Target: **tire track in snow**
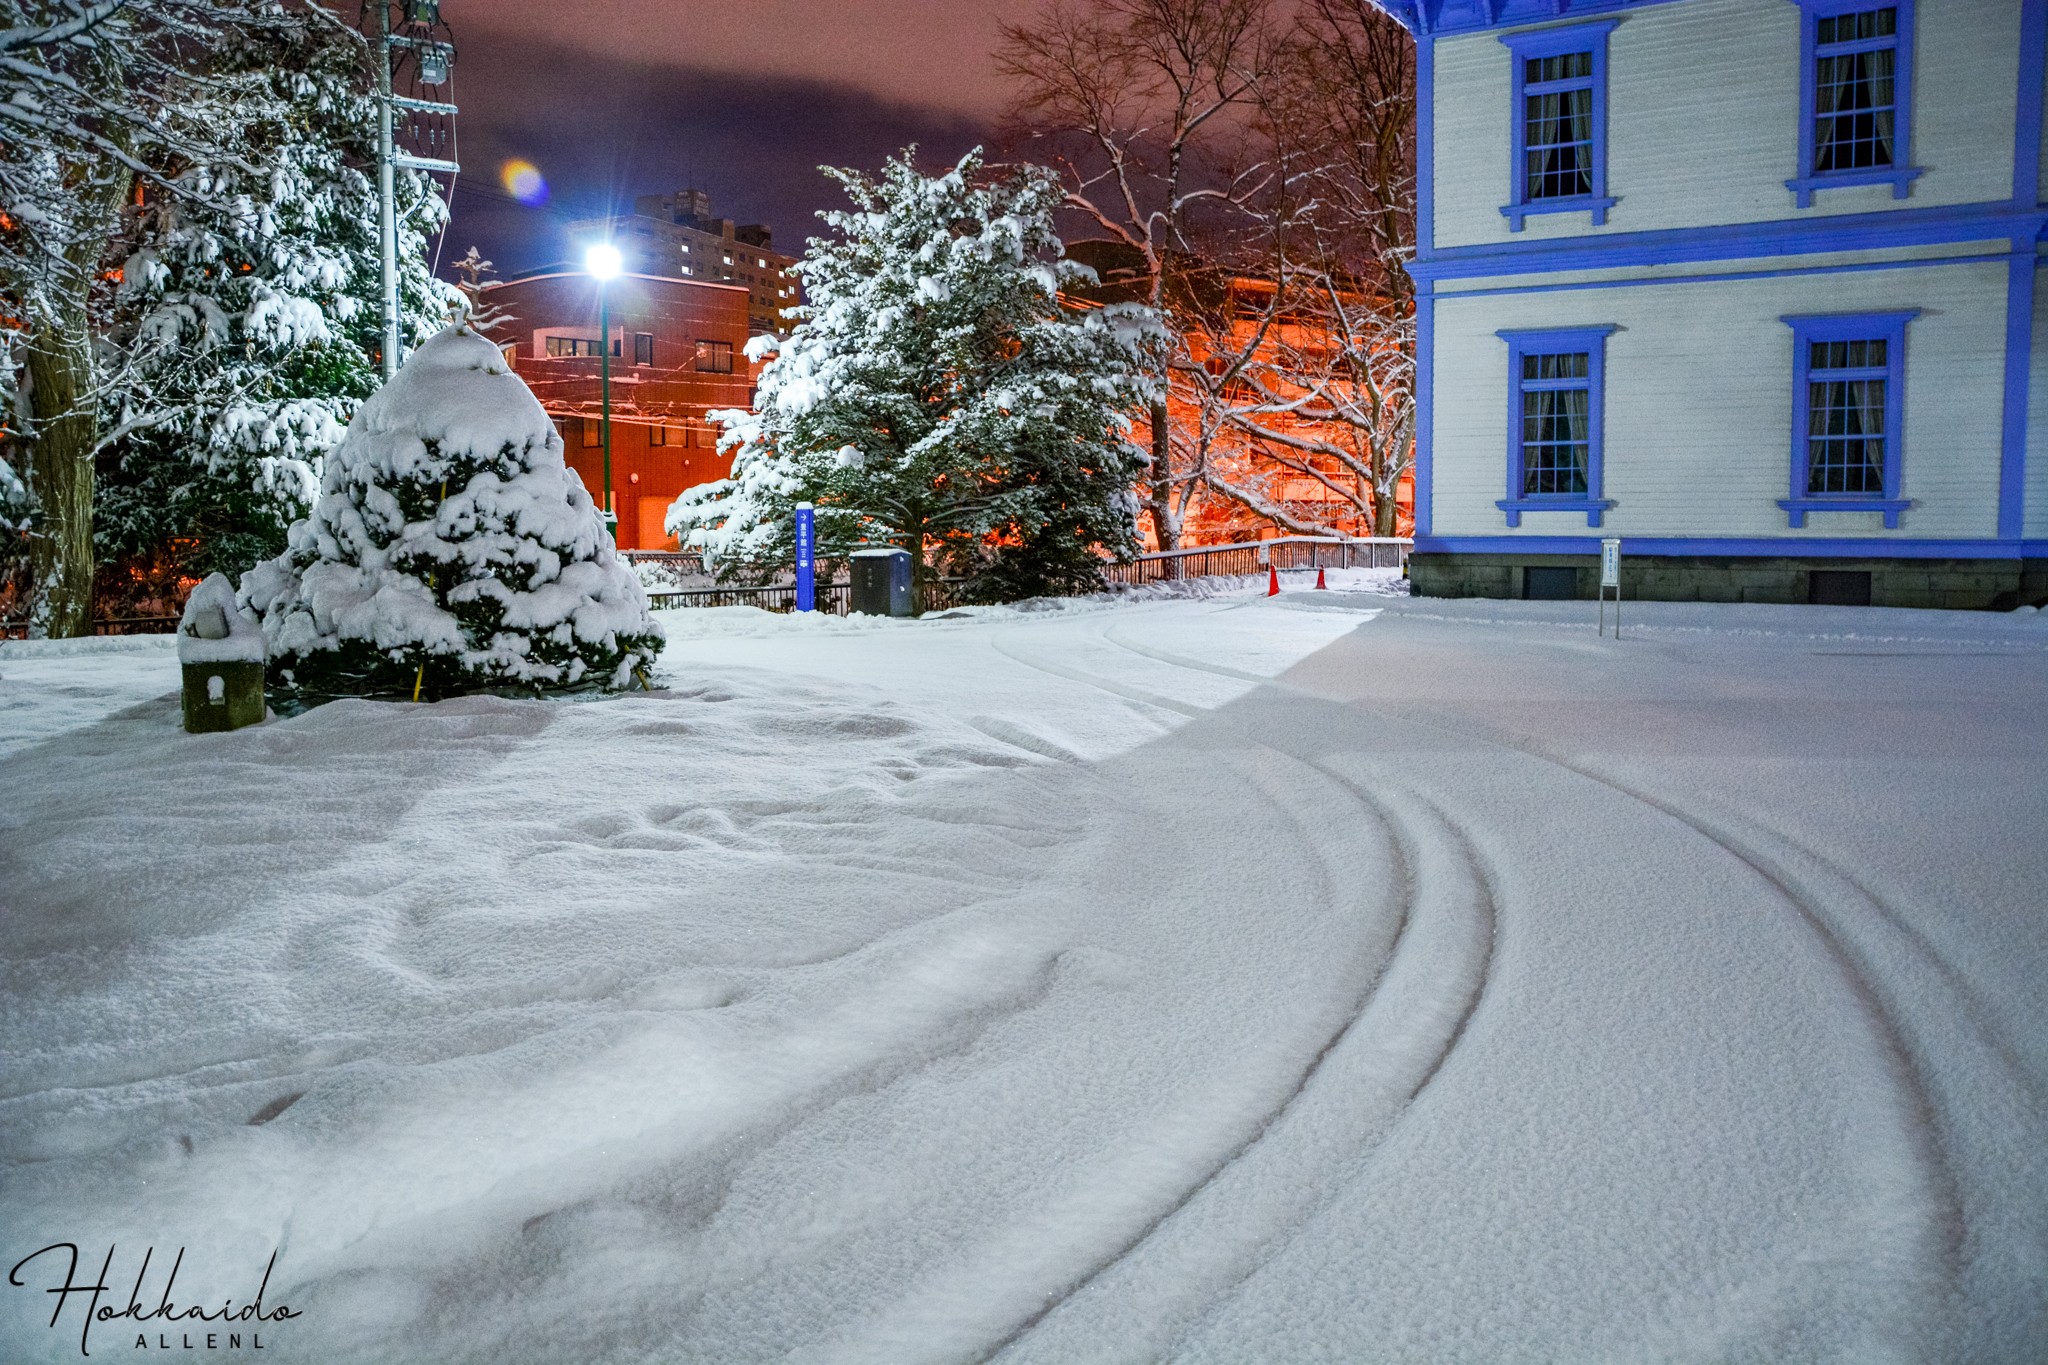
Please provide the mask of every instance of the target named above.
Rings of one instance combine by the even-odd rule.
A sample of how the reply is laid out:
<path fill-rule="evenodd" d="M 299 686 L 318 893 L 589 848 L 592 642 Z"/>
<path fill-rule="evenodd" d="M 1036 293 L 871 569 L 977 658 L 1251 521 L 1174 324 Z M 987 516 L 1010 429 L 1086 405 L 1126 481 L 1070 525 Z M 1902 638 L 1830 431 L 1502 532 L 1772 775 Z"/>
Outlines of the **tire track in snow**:
<path fill-rule="evenodd" d="M 1912 1210 L 1913 1230 L 1902 1235 L 1886 1214 L 1870 1211 L 1865 1232 L 1872 1241 L 1903 1241 L 1906 1263 L 1887 1269 L 1901 1293 L 1886 1302 L 1892 1320 L 1873 1340 L 1933 1339 L 1926 1324 L 1957 1299 L 1966 1229 L 1958 1175 L 1940 1137 L 1939 1113 L 1926 1078 L 1926 1067 L 1907 1040 L 1908 1032 L 1885 1001 L 1880 976 L 1864 954 L 1852 945 L 1841 918 L 1827 910 L 1828 892 L 1790 869 L 1785 862 L 1708 817 L 1528 743 L 1482 729 L 1456 729 L 1441 720 L 1401 709 L 1321 697 L 1302 689 L 1290 689 L 1330 704 L 1354 708 L 1521 754 L 1597 784 L 1661 814 L 1734 858 L 1784 902 L 1832 969 L 1838 985 L 1860 1018 L 1870 1063 L 1887 1091 L 1884 1106 L 1892 1134 L 1892 1150 L 1885 1154 L 1890 1174 L 1904 1174 L 1909 1188 L 1903 1203 Z M 1875 916 L 1896 923 L 1872 897 L 1861 897 Z M 1860 885 L 1844 877 L 1844 884 L 1861 893 Z"/>
<path fill-rule="evenodd" d="M 1163 1205 L 1148 1205 L 1084 1266 L 1046 1266 L 1032 1279 L 1043 1292 L 992 1314 L 984 1307 L 975 1322 L 961 1321 L 959 1302 L 987 1303 L 997 1289 L 1018 1283 L 1017 1268 L 1049 1239 L 1040 1226 L 1068 1222 L 1064 1202 L 934 1285 L 930 1283 L 827 1353 L 834 1359 L 987 1359 L 1011 1348 L 1182 1216 L 1206 1224 L 1166 1255 L 1172 1272 L 1152 1278 L 1154 1302 L 1117 1333 L 1123 1340 L 1173 1329 L 1172 1312 L 1195 1313 L 1255 1268 L 1247 1260 L 1304 1217 L 1321 1197 L 1312 1189 L 1282 1214 L 1254 1176 L 1230 1182 L 1253 1164 L 1275 1165 L 1296 1177 L 1303 1158 L 1328 1160 L 1332 1133 L 1353 1145 L 1338 1161 L 1350 1167 L 1366 1159 L 1441 1070 L 1476 1010 L 1490 972 L 1495 935 L 1495 907 L 1490 878 L 1475 848 L 1436 807 L 1418 798 L 1387 802 L 1320 762 L 1289 753 L 1235 726 L 1249 744 L 1320 775 L 1386 831 L 1403 894 L 1395 934 L 1381 968 L 1360 983 L 1358 996 L 1279 1102 Z M 1062 664 L 1032 658 L 992 640 L 992 648 L 1026 667 L 1192 718 L 1212 712 Z M 1129 1188 L 1131 1173 L 1112 1172 L 1069 1197 L 1098 1207 L 1105 1188 Z M 1417 868 L 1432 865 L 1427 887 L 1417 888 Z M 1445 848 L 1456 848 L 1447 868 L 1435 866 Z M 1111 1295 L 1128 1312 L 1130 1300 Z"/>
<path fill-rule="evenodd" d="M 1288 684 L 1129 642 L 1105 624 L 1102 638 L 1137 655 L 1183 667 L 1269 684 L 1316 701 L 1364 710 L 1522 753 L 1601 785 L 1676 821 L 1741 863 L 1788 906 L 1829 964 L 1859 1014 L 1877 1073 L 1884 1078 L 1894 1145 L 1885 1155 L 1894 1171 L 1910 1171 L 1907 1203 L 1918 1225 L 1905 1239 L 1906 1264 L 1889 1267 L 1892 1278 L 1927 1311 L 1917 1315 L 1894 1302 L 1896 1338 L 1928 1337 L 1924 1322 L 1958 1297 L 1967 1228 L 1955 1163 L 1942 1142 L 1939 1110 L 1927 1079 L 1928 1063 L 1917 1055 L 1895 1007 L 1887 1004 L 1882 976 L 1848 932 L 1849 916 L 1828 910 L 1829 890 L 1792 870 L 1788 862 L 1714 820 L 1524 741 L 1458 729 L 1405 710 L 1337 700 Z M 1976 1034 L 2039 1109 L 2039 1087 L 1986 1021 L 1981 1005 L 1930 943 L 1860 881 L 1822 856 L 1791 841 L 1772 836 L 1819 867 L 1859 909 L 1901 938 L 1948 990 Z M 1898 1236 L 1884 1216 L 1872 1213 L 1872 1240 Z"/>
<path fill-rule="evenodd" d="M 1415 1108 L 1455 1054 L 1491 985 L 1498 938 L 1497 880 L 1483 855 L 1443 807 L 1389 780 L 1389 792 L 1378 798 L 1318 761 L 1296 758 L 1347 786 L 1383 816 L 1413 876 L 1414 913 L 1371 996 L 1326 1048 L 1324 1058 L 1244 1157 L 1196 1190 L 1163 1226 L 1166 1234 L 1104 1271 L 1102 1293 L 1074 1308 L 1072 1324 L 1053 1319 L 1055 1338 L 1036 1351 L 1030 1338 L 1016 1343 L 1015 1359 L 1065 1360 L 1115 1339 L 1122 1349 L 1099 1358 L 1136 1361 L 1171 1358 L 1226 1300 L 1347 1184 L 1371 1177 L 1374 1159 L 1387 1139 Z"/>
<path fill-rule="evenodd" d="M 1798 861 L 1809 863 L 1822 879 L 1834 885 L 1833 899 L 1850 901 L 1899 943 L 1950 1000 L 1984 1048 L 2037 1108 L 2048 1108 L 2048 1092 L 1989 1020 L 1991 1010 L 1962 974 L 1896 906 L 1854 872 L 1801 840 L 1723 815 L 1711 818 L 1724 833 L 1736 822 L 1747 827 L 1739 837 L 1752 849 L 1770 844 L 1779 846 L 1777 862 Z M 1644 800 L 1622 782 L 1591 768 L 1521 744 L 1512 745 L 1541 757 Z M 1684 818 L 1691 822 L 1711 819 L 1695 813 Z M 1864 973 L 1874 981 L 1878 979 L 1873 969 Z M 1666 809 L 1673 804 L 1666 798 L 1661 801 Z M 1838 928 L 1849 920 L 1838 916 Z"/>
<path fill-rule="evenodd" d="M 1770 887 L 1792 910 L 1835 971 L 1839 985 L 1861 1016 L 1873 1066 L 1888 1091 L 1884 1103 L 1894 1130 L 1892 1149 L 1881 1153 L 1882 1162 L 1908 1183 L 1905 1202 L 1917 1227 L 1903 1236 L 1907 1264 L 1887 1268 L 1903 1294 L 1885 1306 L 1894 1320 L 1885 1334 L 1895 1340 L 1929 1336 L 1926 1324 L 1955 1299 L 1961 1276 L 1962 1246 L 1966 1232 L 1958 1176 L 1940 1137 L 1939 1112 L 1905 1029 L 1884 1001 L 1884 991 L 1869 961 L 1850 944 L 1836 917 L 1825 908 L 1827 894 L 1768 853 L 1713 821 L 1662 798 L 1561 759 L 1530 750 L 1519 750 L 1600 784 L 1657 811 L 1723 849 Z M 1885 1217 L 1873 1216 L 1867 1231 L 1875 1241 L 1900 1236 Z"/>
<path fill-rule="evenodd" d="M 1855 873 L 1807 845 L 1775 831 L 1765 836 L 1818 867 L 1825 876 L 1840 883 L 1871 916 L 1897 936 L 1954 1000 L 1986 1048 L 1996 1054 L 2001 1065 L 2036 1105 L 2048 1105 L 2048 1093 L 1988 1020 L 1989 1011 L 1962 975 L 1917 927 Z M 1105 626 L 1104 638 L 1113 644 L 1145 657 L 1184 667 L 1278 687 L 1328 704 L 1348 704 L 1284 682 L 1134 644 Z M 1491 736 L 1492 742 L 1561 766 L 1647 804 L 1659 805 L 1617 780 L 1514 737 Z M 1439 730 L 1446 728 L 1427 717 L 1381 708 L 1383 714 Z M 1658 806 L 1668 815 L 1694 823 L 1693 817 L 1677 815 L 1668 800 Z M 1752 829 L 1751 845 L 1762 831 Z"/>

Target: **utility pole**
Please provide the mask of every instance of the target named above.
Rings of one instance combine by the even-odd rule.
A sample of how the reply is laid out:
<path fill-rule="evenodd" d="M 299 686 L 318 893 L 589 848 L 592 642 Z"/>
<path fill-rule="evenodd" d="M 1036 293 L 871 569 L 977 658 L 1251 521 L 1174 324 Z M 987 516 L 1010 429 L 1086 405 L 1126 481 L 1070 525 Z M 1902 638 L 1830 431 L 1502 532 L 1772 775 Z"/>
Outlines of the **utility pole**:
<path fill-rule="evenodd" d="M 452 127 L 457 105 L 396 94 L 393 72 L 401 52 L 412 53 L 417 85 L 438 86 L 447 81 L 455 52 L 452 43 L 431 33 L 440 24 L 439 0 L 402 0 L 406 28 L 426 32 L 393 33 L 390 0 L 368 0 L 376 15 L 373 51 L 378 119 L 378 163 L 382 369 L 387 380 L 396 374 L 402 357 L 397 269 L 395 174 L 399 168 L 454 175 L 461 169 L 453 159 L 414 155 L 397 149 L 396 117 L 399 110 L 444 117 L 443 137 L 452 151 Z"/>
<path fill-rule="evenodd" d="M 386 381 L 396 375 L 400 357 L 400 345 L 396 247 L 394 100 L 391 66 L 392 54 L 389 6 L 382 0 L 375 0 L 378 30 L 375 51 L 379 132 L 378 168 L 382 330 L 382 368 Z"/>

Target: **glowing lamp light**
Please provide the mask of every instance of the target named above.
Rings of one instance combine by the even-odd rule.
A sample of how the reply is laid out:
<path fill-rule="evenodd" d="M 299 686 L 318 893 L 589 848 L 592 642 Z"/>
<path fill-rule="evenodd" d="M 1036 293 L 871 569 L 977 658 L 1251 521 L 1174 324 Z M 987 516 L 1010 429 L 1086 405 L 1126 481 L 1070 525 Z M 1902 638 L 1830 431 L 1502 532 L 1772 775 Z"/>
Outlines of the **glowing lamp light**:
<path fill-rule="evenodd" d="M 521 203 L 536 205 L 545 203 L 548 197 L 548 186 L 539 169 L 524 159 L 513 159 L 505 162 L 501 170 L 501 182 L 510 194 Z"/>
<path fill-rule="evenodd" d="M 601 281 L 609 280 L 618 276 L 622 269 L 622 258 L 616 247 L 608 243 L 600 243 L 590 247 L 585 254 L 585 270 L 593 277 Z"/>

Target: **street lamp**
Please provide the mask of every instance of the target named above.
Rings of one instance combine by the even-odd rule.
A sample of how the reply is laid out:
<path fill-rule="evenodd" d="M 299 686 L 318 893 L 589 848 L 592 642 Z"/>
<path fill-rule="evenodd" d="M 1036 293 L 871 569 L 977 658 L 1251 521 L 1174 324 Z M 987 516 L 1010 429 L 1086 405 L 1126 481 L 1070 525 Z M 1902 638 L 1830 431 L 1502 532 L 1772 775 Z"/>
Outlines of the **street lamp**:
<path fill-rule="evenodd" d="M 601 397 L 601 436 L 603 452 L 603 479 L 604 513 L 608 526 L 616 537 L 617 518 L 615 513 L 612 480 L 612 438 L 609 382 L 611 346 L 608 307 L 608 282 L 622 273 L 622 259 L 616 247 L 608 243 L 599 243 L 588 248 L 585 258 L 586 271 L 597 281 L 600 319 Z"/>

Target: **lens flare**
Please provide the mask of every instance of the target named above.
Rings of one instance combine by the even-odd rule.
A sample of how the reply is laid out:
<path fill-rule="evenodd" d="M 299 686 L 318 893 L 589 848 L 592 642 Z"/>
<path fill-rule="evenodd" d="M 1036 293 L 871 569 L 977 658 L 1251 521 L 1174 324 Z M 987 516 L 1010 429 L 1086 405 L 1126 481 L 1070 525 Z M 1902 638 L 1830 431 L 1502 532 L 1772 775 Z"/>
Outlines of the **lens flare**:
<path fill-rule="evenodd" d="M 532 205 L 544 204 L 548 197 L 548 186 L 539 169 L 524 159 L 513 159 L 505 162 L 501 169 L 501 181 L 505 189 L 520 202 Z"/>

